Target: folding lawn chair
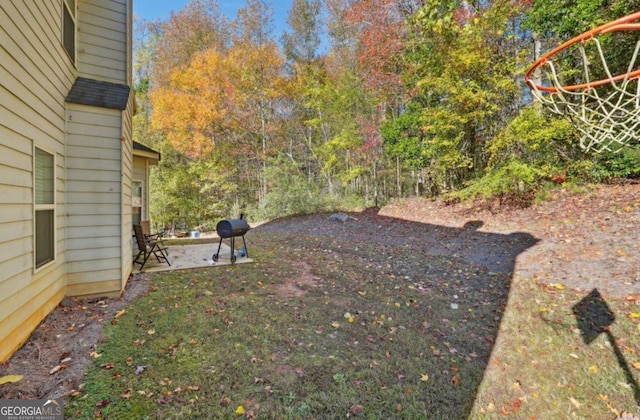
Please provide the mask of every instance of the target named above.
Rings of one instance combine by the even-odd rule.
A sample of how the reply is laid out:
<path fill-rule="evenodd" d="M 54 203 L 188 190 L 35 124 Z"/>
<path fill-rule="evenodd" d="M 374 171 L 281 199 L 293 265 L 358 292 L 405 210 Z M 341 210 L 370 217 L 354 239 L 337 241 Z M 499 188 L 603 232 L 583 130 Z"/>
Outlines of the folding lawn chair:
<path fill-rule="evenodd" d="M 152 237 L 146 237 L 144 233 L 141 225 L 134 225 L 134 230 L 139 252 L 134 260 L 134 264 L 140 264 L 140 271 L 142 271 L 147 261 L 152 254 L 160 263 L 166 262 L 170 267 L 171 265 L 169 260 L 167 247 L 157 240 Z"/>
<path fill-rule="evenodd" d="M 164 232 L 151 233 L 150 223 L 147 219 L 147 221 L 140 221 L 140 225 L 147 241 L 154 240 L 158 242 L 160 247 L 165 248 L 166 255 L 168 255 L 168 251 L 164 242 Z"/>

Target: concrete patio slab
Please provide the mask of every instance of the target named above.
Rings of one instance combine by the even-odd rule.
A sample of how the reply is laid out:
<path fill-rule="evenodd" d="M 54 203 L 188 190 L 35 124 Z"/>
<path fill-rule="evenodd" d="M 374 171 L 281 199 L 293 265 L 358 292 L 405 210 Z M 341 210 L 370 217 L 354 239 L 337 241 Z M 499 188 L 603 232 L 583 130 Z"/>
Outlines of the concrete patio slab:
<path fill-rule="evenodd" d="M 212 261 L 212 257 L 218 250 L 218 243 L 210 243 L 208 244 L 186 245 L 173 245 L 168 247 L 171 266 L 169 266 L 165 263 L 159 263 L 152 255 L 147 262 L 142 272 L 159 272 L 208 267 L 222 266 L 231 264 L 230 257 L 230 247 L 223 243 L 220 250 L 220 255 L 217 262 Z M 238 257 L 235 264 L 248 263 L 253 261 L 250 258 L 244 257 Z M 134 264 L 134 272 L 139 271 L 139 264 Z"/>

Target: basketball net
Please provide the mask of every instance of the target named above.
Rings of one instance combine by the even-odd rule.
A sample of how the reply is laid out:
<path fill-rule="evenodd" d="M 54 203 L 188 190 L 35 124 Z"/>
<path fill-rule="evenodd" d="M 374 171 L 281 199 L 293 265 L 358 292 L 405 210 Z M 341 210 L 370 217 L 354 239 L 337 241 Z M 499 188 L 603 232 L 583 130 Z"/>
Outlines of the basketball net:
<path fill-rule="evenodd" d="M 640 24 L 629 24 L 628 21 L 640 18 L 639 12 L 592 30 L 561 45 L 535 62 L 526 74 L 525 80 L 538 100 L 552 112 L 570 119 L 581 135 L 580 146 L 584 151 L 593 151 L 597 153 L 608 151 L 616 152 L 627 146 L 640 147 L 640 70 L 635 68 L 640 48 L 640 40 L 637 42 L 626 72 L 615 75 L 611 73 L 601 44 L 596 35 L 619 31 L 640 29 Z M 557 67 L 552 58 L 559 52 L 574 44 L 578 44 L 583 70 L 583 84 L 567 86 L 560 81 Z M 591 55 L 599 57 L 605 77 L 593 81 L 590 72 L 590 61 L 585 50 L 585 44 L 594 42 L 597 53 Z M 535 82 L 532 77 L 535 71 L 538 77 Z"/>

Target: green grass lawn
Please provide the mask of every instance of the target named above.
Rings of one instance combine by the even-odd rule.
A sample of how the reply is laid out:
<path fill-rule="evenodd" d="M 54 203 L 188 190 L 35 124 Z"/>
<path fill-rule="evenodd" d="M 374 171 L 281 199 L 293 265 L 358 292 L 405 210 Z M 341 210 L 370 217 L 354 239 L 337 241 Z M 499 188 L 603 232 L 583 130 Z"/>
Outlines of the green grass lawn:
<path fill-rule="evenodd" d="M 115 317 L 105 328 L 106 338 L 93 354 L 95 362 L 79 395 L 72 398 L 65 409 L 68 418 L 276 418 L 443 418 L 614 418 L 616 409 L 637 412 L 640 351 L 639 307 L 632 301 L 610 299 L 606 301 L 616 318 L 608 333 L 599 332 L 588 345 L 582 337 L 572 307 L 587 294 L 564 289 L 560 286 L 542 287 L 534 281 L 486 271 L 453 258 L 435 257 L 413 249 L 291 235 L 263 235 L 252 231 L 250 244 L 253 263 L 153 275 L 151 291 Z"/>

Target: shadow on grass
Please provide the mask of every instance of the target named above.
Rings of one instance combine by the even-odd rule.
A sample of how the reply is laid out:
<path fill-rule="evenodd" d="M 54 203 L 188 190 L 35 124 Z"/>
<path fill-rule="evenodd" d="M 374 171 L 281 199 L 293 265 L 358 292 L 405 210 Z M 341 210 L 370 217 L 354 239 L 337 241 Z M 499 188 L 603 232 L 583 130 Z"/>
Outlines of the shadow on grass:
<path fill-rule="evenodd" d="M 405 388 L 398 387 L 397 395 L 389 393 L 375 397 L 389 400 L 377 402 L 386 409 L 368 413 L 387 416 L 394 413 L 394 406 L 405 417 L 425 415 L 429 418 L 465 418 L 469 416 L 493 348 L 507 301 L 518 255 L 535 245 L 539 240 L 527 233 L 500 234 L 481 231 L 483 221 L 471 220 L 459 228 L 420 223 L 379 215 L 376 209 L 369 209 L 359 213 L 349 213 L 349 218 L 343 222 L 329 219 L 329 214 L 293 217 L 269 222 L 250 232 L 256 238 L 276 236 L 280 242 L 299 249 L 311 258 L 319 253 L 330 254 L 324 264 L 342 264 L 338 274 L 316 266 L 314 273 L 318 278 L 329 278 L 332 284 L 342 285 L 347 293 L 352 292 L 355 296 L 352 300 L 338 293 L 332 294 L 334 305 L 343 307 L 342 312 L 359 308 L 357 292 L 362 294 L 366 283 L 378 283 L 380 296 L 368 296 L 370 308 L 374 299 L 380 300 L 377 310 L 383 311 L 391 305 L 414 306 L 414 322 L 404 319 L 401 326 L 415 336 L 406 342 L 392 336 L 393 344 L 386 341 L 397 326 L 385 326 L 388 331 L 377 337 L 368 326 L 362 338 L 371 341 L 383 351 L 402 353 L 402 358 L 393 374 L 406 381 Z M 407 410 L 407 390 L 411 391 L 412 411 Z M 411 383 L 409 371 L 422 378 Z M 314 246 L 312 238 L 319 238 L 319 243 Z M 309 385 L 299 384 L 299 390 Z M 349 265 L 360 266 L 348 270 Z"/>
<path fill-rule="evenodd" d="M 601 294 L 598 289 L 594 289 L 573 307 L 572 311 L 575 317 L 584 342 L 588 345 L 592 343 L 600 334 L 605 334 L 612 348 L 617 361 L 624 374 L 628 384 L 633 390 L 636 403 L 640 406 L 640 388 L 633 375 L 629 366 L 612 333 L 610 328 L 616 318 L 606 301 Z"/>

